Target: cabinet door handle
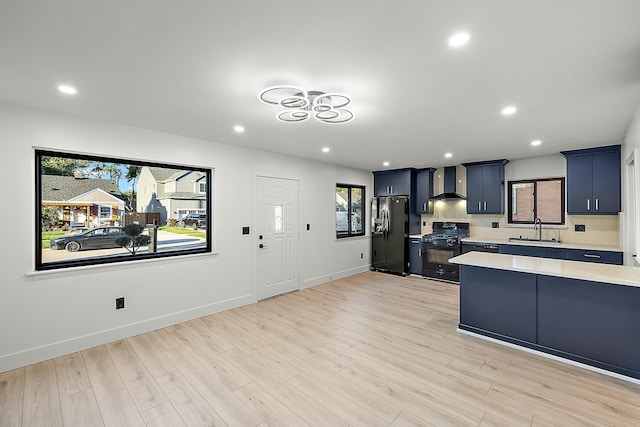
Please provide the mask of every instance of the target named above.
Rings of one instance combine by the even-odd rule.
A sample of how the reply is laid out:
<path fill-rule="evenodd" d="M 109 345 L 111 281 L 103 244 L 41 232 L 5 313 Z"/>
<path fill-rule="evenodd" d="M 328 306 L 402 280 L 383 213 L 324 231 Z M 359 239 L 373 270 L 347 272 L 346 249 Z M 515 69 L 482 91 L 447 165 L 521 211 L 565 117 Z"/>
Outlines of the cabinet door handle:
<path fill-rule="evenodd" d="M 478 205 L 478 211 L 481 211 L 482 210 L 481 206 L 481 202 L 479 200 Z"/>
<path fill-rule="evenodd" d="M 601 257 L 600 255 L 590 254 L 584 254 L 584 257 L 589 258 L 600 259 Z"/>
<path fill-rule="evenodd" d="M 487 209 L 487 203 L 488 202 L 484 201 L 484 211 L 488 210 Z"/>
<path fill-rule="evenodd" d="M 423 211 L 427 211 L 427 203 L 423 203 Z"/>
<path fill-rule="evenodd" d="M 589 212 L 590 208 L 590 199 L 587 199 L 587 209 Z"/>
<path fill-rule="evenodd" d="M 393 194 L 393 186 L 389 186 L 389 190 L 390 188 L 389 193 L 389 194 Z"/>
<path fill-rule="evenodd" d="M 596 211 L 599 210 L 599 200 L 597 197 L 595 200 L 595 209 Z"/>

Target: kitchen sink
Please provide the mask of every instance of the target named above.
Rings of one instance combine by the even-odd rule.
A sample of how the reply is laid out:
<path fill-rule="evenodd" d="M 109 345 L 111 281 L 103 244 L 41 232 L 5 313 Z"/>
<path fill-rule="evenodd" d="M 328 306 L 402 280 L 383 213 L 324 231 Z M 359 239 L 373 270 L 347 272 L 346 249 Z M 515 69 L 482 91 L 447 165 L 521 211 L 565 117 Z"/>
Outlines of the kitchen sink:
<path fill-rule="evenodd" d="M 555 239 L 538 239 L 519 236 L 520 237 L 511 237 L 510 236 L 509 241 L 519 241 L 534 242 L 555 243 L 560 243 L 560 241 Z"/>

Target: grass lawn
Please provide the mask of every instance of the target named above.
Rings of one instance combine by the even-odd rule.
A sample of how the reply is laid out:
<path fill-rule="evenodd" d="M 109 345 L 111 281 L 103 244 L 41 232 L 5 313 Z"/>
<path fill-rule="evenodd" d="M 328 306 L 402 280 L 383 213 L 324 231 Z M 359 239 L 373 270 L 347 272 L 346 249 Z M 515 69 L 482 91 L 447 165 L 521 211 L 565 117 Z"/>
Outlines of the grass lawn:
<path fill-rule="evenodd" d="M 194 230 L 189 227 L 178 227 L 160 226 L 158 230 L 161 230 L 178 234 L 182 234 L 200 238 L 206 238 L 206 232 L 203 230 L 197 229 L 199 230 Z"/>
<path fill-rule="evenodd" d="M 42 249 L 46 249 L 50 248 L 50 239 L 56 238 L 57 237 L 61 237 L 65 235 L 65 232 L 56 232 L 50 231 L 52 232 L 43 232 L 42 235 Z"/>

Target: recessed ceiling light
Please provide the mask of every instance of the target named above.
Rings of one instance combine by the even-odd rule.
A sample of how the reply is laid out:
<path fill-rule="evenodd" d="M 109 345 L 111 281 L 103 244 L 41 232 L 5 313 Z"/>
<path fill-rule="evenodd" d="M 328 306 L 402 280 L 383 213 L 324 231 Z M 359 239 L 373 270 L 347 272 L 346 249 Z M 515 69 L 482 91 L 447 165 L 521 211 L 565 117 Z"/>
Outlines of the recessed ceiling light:
<path fill-rule="evenodd" d="M 469 42 L 470 38 L 469 34 L 465 32 L 461 32 L 455 34 L 449 38 L 448 42 L 449 46 L 454 47 L 454 48 L 461 47 L 465 45 Z"/>
<path fill-rule="evenodd" d="M 63 84 L 58 86 L 58 90 L 62 93 L 70 95 L 73 95 L 77 93 L 77 89 L 75 87 L 68 85 Z"/>
<path fill-rule="evenodd" d="M 322 150 L 323 153 L 327 153 L 330 152 L 330 148 L 328 147 L 323 147 Z"/>
<path fill-rule="evenodd" d="M 538 146 L 540 145 L 542 141 L 540 140 L 533 140 L 531 143 L 532 146 Z"/>
<path fill-rule="evenodd" d="M 243 126 L 237 125 L 235 126 L 234 127 L 234 131 L 237 133 L 241 133 L 245 131 L 243 130 L 245 130 Z"/>
<path fill-rule="evenodd" d="M 517 110 L 518 109 L 514 106 L 507 106 L 502 109 L 502 114 L 505 115 L 513 115 Z"/>
<path fill-rule="evenodd" d="M 383 166 L 386 167 L 390 165 L 391 164 L 387 161 L 385 161 L 384 163 L 383 161 Z"/>
<path fill-rule="evenodd" d="M 450 158 L 452 157 L 452 153 L 448 153 L 450 152 L 444 154 L 445 159 L 446 158 Z"/>

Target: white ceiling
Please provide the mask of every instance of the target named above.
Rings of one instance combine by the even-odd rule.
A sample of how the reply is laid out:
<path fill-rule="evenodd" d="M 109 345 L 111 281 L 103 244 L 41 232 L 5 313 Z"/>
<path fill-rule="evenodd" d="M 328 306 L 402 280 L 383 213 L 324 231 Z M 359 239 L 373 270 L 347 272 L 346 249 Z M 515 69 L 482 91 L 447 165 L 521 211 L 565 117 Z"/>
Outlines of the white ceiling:
<path fill-rule="evenodd" d="M 385 159 L 391 167 L 437 167 L 471 161 L 545 156 L 562 150 L 621 143 L 633 114 L 640 103 L 640 0 L 231 0 L 0 0 L 0 100 L 133 126 L 277 152 L 368 170 L 380 170 Z M 260 89 L 278 84 L 296 85 L 306 89 L 350 94 L 355 119 L 343 125 L 329 125 L 312 120 L 289 125 L 275 120 L 276 109 L 257 100 Z M 473 37 L 466 47 L 453 51 L 446 43 L 450 35 L 464 29 Z M 76 85 L 79 94 L 71 97 L 60 94 L 56 88 L 61 82 Z M 505 118 L 499 111 L 508 103 L 518 106 L 517 114 Z M 232 130 L 238 123 L 247 129 L 240 135 Z M 532 147 L 529 142 L 541 138 L 543 145 Z M 321 152 L 323 145 L 332 148 L 328 155 Z M 447 150 L 454 155 L 450 160 L 442 157 Z"/>

